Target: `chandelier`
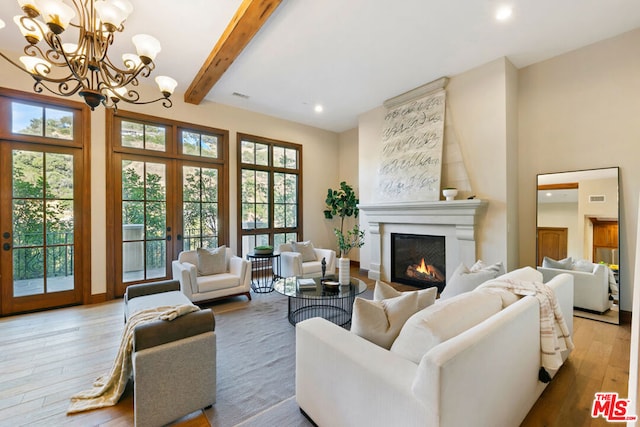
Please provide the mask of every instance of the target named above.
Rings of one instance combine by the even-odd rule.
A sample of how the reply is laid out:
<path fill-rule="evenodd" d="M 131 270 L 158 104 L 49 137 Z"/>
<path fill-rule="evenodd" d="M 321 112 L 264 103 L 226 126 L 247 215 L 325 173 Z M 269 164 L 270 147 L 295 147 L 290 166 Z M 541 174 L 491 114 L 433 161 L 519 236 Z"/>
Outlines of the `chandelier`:
<path fill-rule="evenodd" d="M 136 88 L 139 84 L 138 77 L 149 77 L 155 67 L 154 60 L 161 49 L 159 41 L 150 35 L 139 34 L 132 37 L 137 54 L 123 53 L 121 65 L 116 65 L 108 55 L 108 50 L 114 41 L 115 33 L 124 31 L 124 22 L 134 8 L 128 0 L 71 0 L 73 8 L 61 0 L 17 0 L 24 14 L 15 16 L 14 21 L 27 41 L 19 64 L 0 52 L 1 56 L 18 68 L 30 74 L 35 80 L 34 91 L 40 93 L 46 90 L 59 96 L 71 96 L 78 93 L 92 110 L 101 104 L 108 108 L 116 108 L 120 101 L 136 104 L 148 104 L 160 101 L 166 109 L 172 106 L 171 96 L 178 82 L 168 76 L 159 76 L 155 78 L 162 95 L 155 99 L 143 101 Z M 4 27 L 4 22 L 0 21 L 0 28 Z"/>

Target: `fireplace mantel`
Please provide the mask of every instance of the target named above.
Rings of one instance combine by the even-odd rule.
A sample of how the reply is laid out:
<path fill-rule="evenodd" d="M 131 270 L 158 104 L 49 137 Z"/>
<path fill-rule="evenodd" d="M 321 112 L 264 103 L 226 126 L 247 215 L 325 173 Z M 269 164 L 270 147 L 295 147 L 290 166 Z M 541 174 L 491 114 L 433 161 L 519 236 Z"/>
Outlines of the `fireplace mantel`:
<path fill-rule="evenodd" d="M 363 204 L 357 205 L 366 216 L 371 244 L 371 261 L 368 275 L 370 279 L 381 280 L 389 280 L 388 274 L 390 263 L 390 232 L 402 232 L 420 234 L 442 235 L 446 237 L 446 266 L 448 275 L 462 262 L 470 266 L 476 261 L 475 240 L 476 230 L 479 219 L 479 215 L 486 207 L 488 202 L 477 199 L 465 200 L 422 202 L 404 202 Z"/>
<path fill-rule="evenodd" d="M 472 199 L 470 200 L 440 201 L 432 202 L 406 202 L 363 204 L 358 205 L 359 209 L 365 213 L 369 222 L 384 223 L 440 224 L 441 225 L 475 225 L 477 215 L 487 204 L 487 202 L 479 199 Z"/>

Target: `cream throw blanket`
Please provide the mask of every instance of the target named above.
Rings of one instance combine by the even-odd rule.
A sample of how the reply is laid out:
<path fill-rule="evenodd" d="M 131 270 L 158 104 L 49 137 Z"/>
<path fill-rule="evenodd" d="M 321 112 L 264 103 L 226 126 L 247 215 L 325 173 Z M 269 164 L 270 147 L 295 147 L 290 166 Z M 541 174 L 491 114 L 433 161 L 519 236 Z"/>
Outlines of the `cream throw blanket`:
<path fill-rule="evenodd" d="M 548 285 L 541 283 L 497 278 L 484 283 L 476 289 L 493 288 L 504 289 L 521 296 L 532 295 L 538 299 L 540 310 L 540 331 L 541 365 L 546 371 L 555 371 L 563 364 L 561 352 L 568 349 L 572 350 L 574 346 L 568 329 L 554 291 Z"/>
<path fill-rule="evenodd" d="M 159 319 L 169 321 L 191 312 L 200 310 L 197 306 L 190 304 L 183 304 L 174 306 L 163 306 L 139 311 L 132 314 L 125 325 L 119 349 L 115 360 L 110 372 L 99 377 L 93 384 L 93 388 L 79 393 L 71 397 L 71 402 L 67 410 L 68 414 L 80 412 L 115 405 L 121 397 L 132 371 L 132 362 L 131 357 L 133 342 L 133 332 L 136 326 Z"/>

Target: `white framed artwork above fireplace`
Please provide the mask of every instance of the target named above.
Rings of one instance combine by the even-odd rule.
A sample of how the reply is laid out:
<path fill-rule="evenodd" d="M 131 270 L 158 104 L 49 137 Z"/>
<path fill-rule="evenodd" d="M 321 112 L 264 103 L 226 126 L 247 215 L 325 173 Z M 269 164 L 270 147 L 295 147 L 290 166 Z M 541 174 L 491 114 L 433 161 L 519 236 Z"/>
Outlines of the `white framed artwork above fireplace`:
<path fill-rule="evenodd" d="M 390 281 L 389 273 L 391 268 L 391 233 L 401 233 L 421 235 L 445 236 L 445 250 L 446 276 L 450 275 L 461 262 L 470 267 L 476 260 L 476 243 L 475 239 L 480 215 L 486 210 L 487 202 L 479 199 L 464 200 L 424 202 L 403 202 L 364 204 L 359 204 L 359 209 L 365 213 L 367 219 L 370 243 L 370 263 L 368 275 L 369 279 Z"/>

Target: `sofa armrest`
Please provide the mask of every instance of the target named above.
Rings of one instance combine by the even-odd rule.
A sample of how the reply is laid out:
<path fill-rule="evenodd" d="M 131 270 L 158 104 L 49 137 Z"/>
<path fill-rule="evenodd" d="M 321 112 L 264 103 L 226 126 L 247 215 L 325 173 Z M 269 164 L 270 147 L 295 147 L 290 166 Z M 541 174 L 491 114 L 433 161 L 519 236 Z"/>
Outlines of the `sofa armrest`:
<path fill-rule="evenodd" d="M 516 426 L 520 424 L 546 385 L 537 380 L 540 364 L 539 305 L 534 296 L 526 296 L 477 325 L 458 335 L 436 346 L 424 355 L 419 365 L 413 388 L 418 400 L 424 403 L 428 414 L 436 414 L 439 427 L 454 427 L 466 425 L 483 426 Z M 489 389 L 494 396 L 503 396 L 509 403 L 504 405 L 487 405 L 486 400 L 477 398 L 486 394 Z"/>
<path fill-rule="evenodd" d="M 411 391 L 411 385 L 416 373 L 417 365 L 350 332 L 322 318 L 312 318 L 296 324 L 296 397 L 298 405 L 320 426 L 381 425 L 423 426 L 429 425 L 428 416 Z"/>
<path fill-rule="evenodd" d="M 136 427 L 151 427 L 168 424 L 181 417 L 215 403 L 216 399 L 216 333 L 211 331 L 180 340 L 137 351 L 132 354 L 132 362 L 135 380 L 133 381 L 134 395 L 134 423 Z"/>
<path fill-rule="evenodd" d="M 330 249 L 314 248 L 318 260 L 322 261 L 322 258 L 325 258 L 326 264 L 326 274 L 330 275 L 335 274 L 336 266 L 336 252 Z"/>
<path fill-rule="evenodd" d="M 281 275 L 284 277 L 289 277 L 298 276 L 302 275 L 302 254 L 295 252 L 281 252 Z"/>
<path fill-rule="evenodd" d="M 124 296 L 125 302 L 133 298 L 148 295 L 164 292 L 173 291 L 180 291 L 180 284 L 178 280 L 166 280 L 168 281 L 155 282 L 136 285 L 131 285 L 127 287 Z"/>
<path fill-rule="evenodd" d="M 239 257 L 234 255 L 229 260 L 229 273 L 236 276 L 240 277 L 244 277 L 243 276 L 245 265 L 244 261 L 243 259 Z"/>
<path fill-rule="evenodd" d="M 139 325 L 134 328 L 133 335 L 133 351 L 138 351 L 167 343 L 176 341 L 203 333 L 210 332 L 215 330 L 215 317 L 210 308 L 189 313 L 178 317 L 171 321 L 161 320 L 157 320 Z"/>
<path fill-rule="evenodd" d="M 173 278 L 180 281 L 180 289 L 191 301 L 193 293 L 198 293 L 197 276 L 197 270 L 196 266 L 187 262 L 172 261 Z"/>

